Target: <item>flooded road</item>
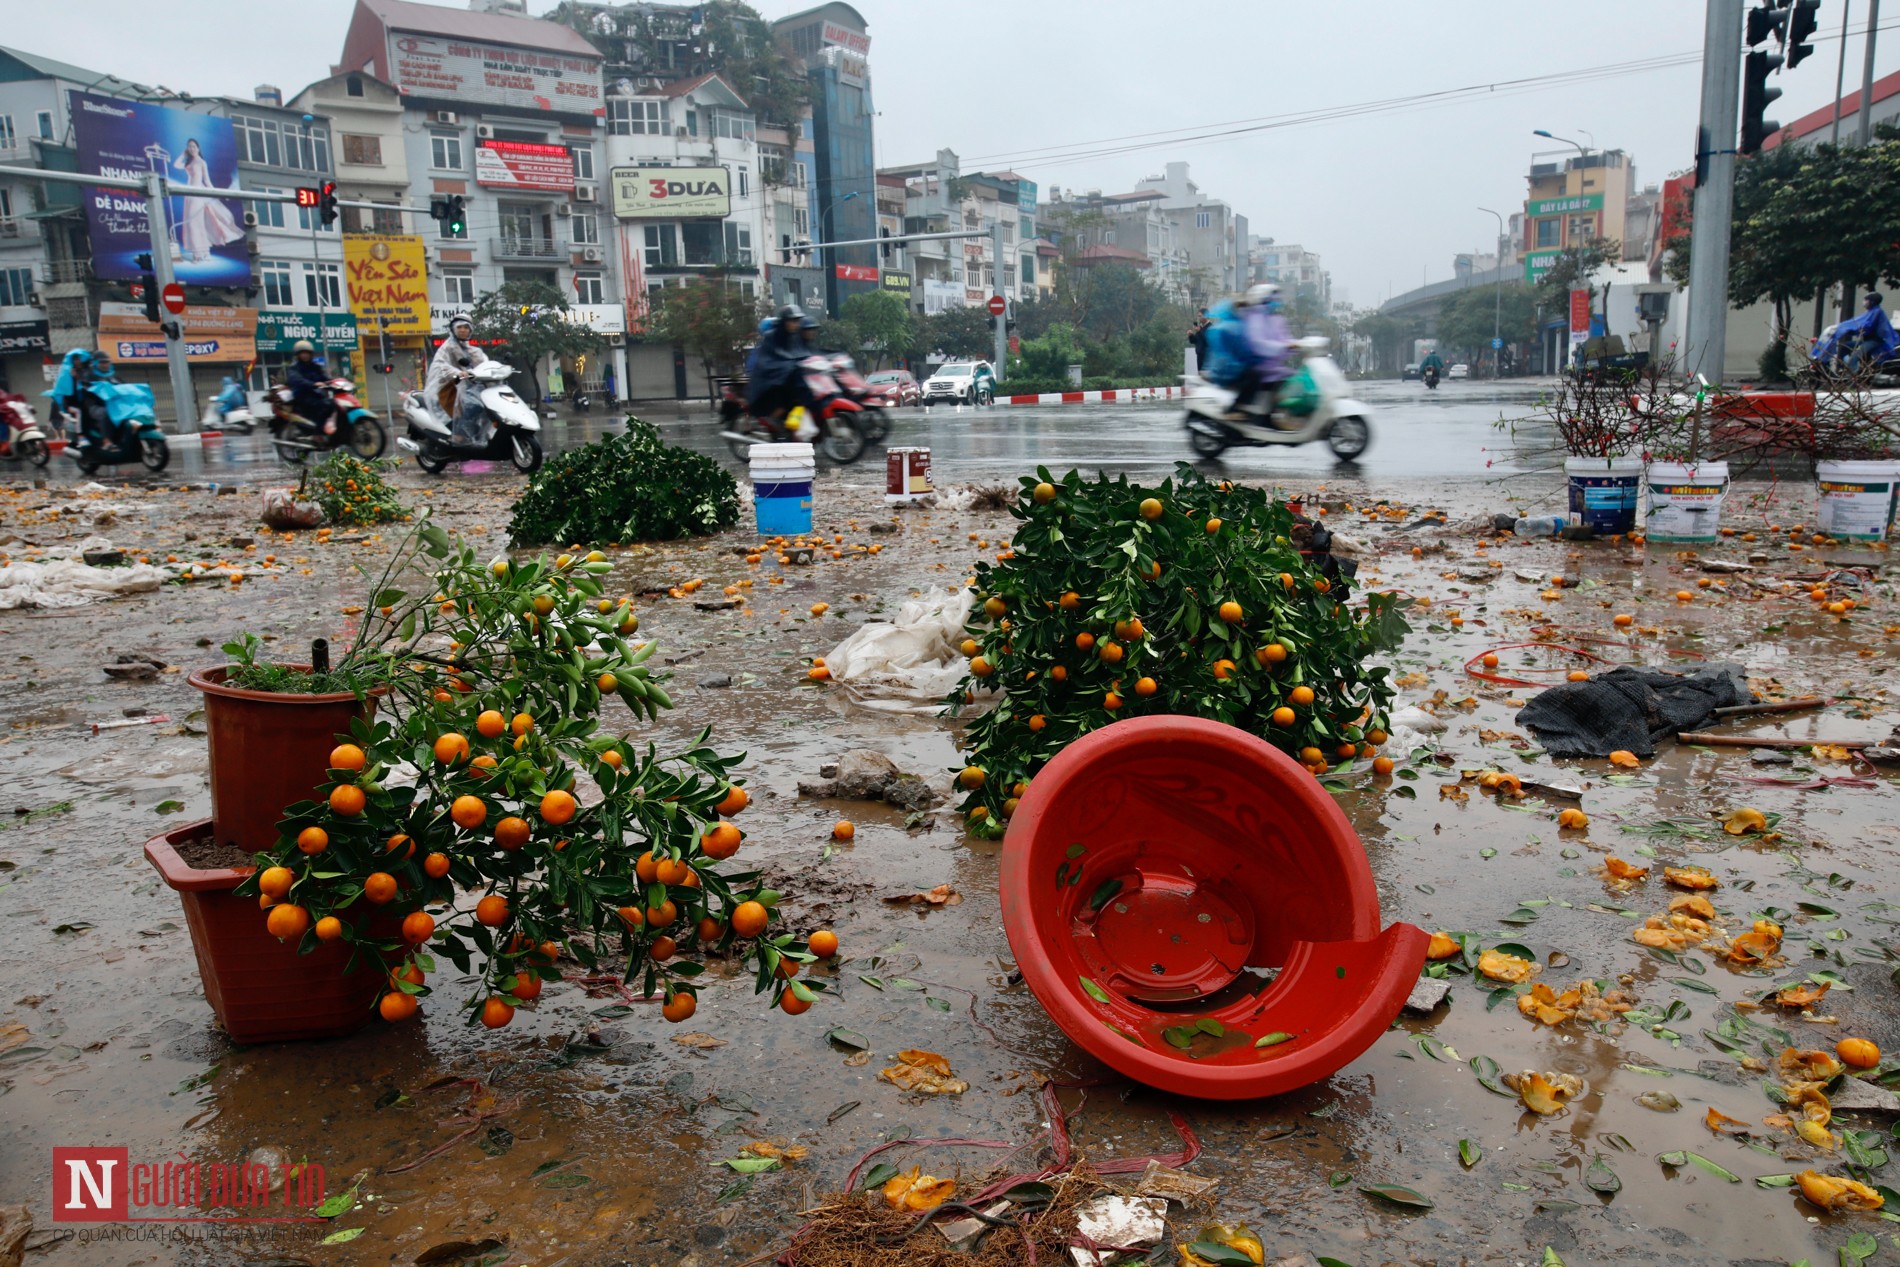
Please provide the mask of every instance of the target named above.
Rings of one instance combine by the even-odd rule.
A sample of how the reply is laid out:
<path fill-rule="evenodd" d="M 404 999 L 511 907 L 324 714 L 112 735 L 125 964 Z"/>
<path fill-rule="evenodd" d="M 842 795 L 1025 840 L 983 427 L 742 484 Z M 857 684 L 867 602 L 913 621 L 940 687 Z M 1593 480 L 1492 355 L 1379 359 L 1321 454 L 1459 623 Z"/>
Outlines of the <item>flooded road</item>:
<path fill-rule="evenodd" d="M 883 508 L 881 464 L 824 472 L 817 489 L 819 527 L 885 550 L 804 567 L 747 566 L 751 533 L 611 552 L 623 593 L 760 578 L 743 612 L 703 612 L 666 597 L 640 599 L 642 634 L 659 640 L 678 708 L 634 738 L 682 744 L 708 723 L 754 791 L 746 853 L 786 895 L 790 928 L 834 927 L 843 945 L 831 992 L 799 1019 L 770 1012 L 715 965 L 690 1025 L 661 1025 L 653 1006 L 563 981 L 496 1034 L 463 1025 L 453 980 L 417 1024 L 373 1026 L 337 1042 L 237 1048 L 214 1030 L 177 902 L 138 852 L 146 837 L 209 812 L 195 695 L 170 668 L 145 683 L 108 681 L 99 666 L 132 651 L 187 669 L 219 661 L 218 645 L 247 628 L 294 647 L 338 632 L 363 594 L 348 565 L 374 565 L 388 542 L 371 532 L 286 540 L 255 528 L 256 489 L 282 469 L 241 455 L 255 437 L 152 481 L 102 479 L 106 493 L 0 485 L 0 535 L 10 556 L 94 534 L 158 558 L 250 559 L 241 586 L 179 586 L 74 609 L 5 612 L 10 821 L 0 821 L 0 921 L 10 953 L 0 1003 L 0 1106 L 11 1131 L 0 1157 L 0 1200 L 34 1212 L 33 1264 L 409 1263 L 450 1242 L 489 1264 L 730 1264 L 781 1246 L 867 1149 L 906 1137 L 885 1159 L 974 1180 L 1004 1154 L 929 1141 L 951 1137 L 1017 1142 L 1014 1169 L 1048 1157 L 1040 1080 L 1104 1082 L 1062 1095 L 1078 1154 L 1098 1160 L 1176 1149 L 1167 1110 L 1181 1111 L 1206 1150 L 1189 1170 L 1219 1178 L 1209 1210 L 1262 1231 L 1271 1260 L 1303 1250 L 1348 1264 L 1587 1263 L 1757 1264 L 1830 1260 L 1855 1232 L 1886 1233 L 1878 1215 L 1824 1215 L 1770 1177 L 1843 1163 L 1761 1120 L 1781 1111 L 1728 1047 L 1768 1056 L 1755 1023 L 1822 1050 L 1849 1033 L 1898 1051 L 1900 817 L 1893 775 L 1799 753 L 1791 765 L 1757 766 L 1747 750 L 1667 746 L 1637 769 L 1543 756 L 1513 718 L 1532 688 L 1485 683 L 1463 667 L 1489 648 L 1537 640 L 1586 645 L 1605 659 L 1679 667 L 1735 659 L 1761 694 L 1833 696 L 1827 710 L 1729 723 L 1731 732 L 1860 742 L 1900 723 L 1890 692 L 1900 626 L 1885 549 L 1816 545 L 1787 531 L 1812 512 L 1810 488 L 1741 486 L 1725 522 L 1758 537 L 1692 551 L 1489 538 L 1490 513 L 1510 503 L 1556 506 L 1558 480 L 1524 475 L 1495 487 L 1496 414 L 1522 402 L 1408 385 L 1372 386 L 1378 436 L 1364 463 L 1342 471 L 1319 449 L 1236 456 L 1229 474 L 1311 495 L 1362 549 L 1361 582 L 1429 599 L 1392 666 L 1412 715 L 1392 779 L 1349 775 L 1336 794 L 1369 852 L 1386 918 L 1528 948 L 1555 989 L 1594 979 L 1637 996 L 1639 1022 L 1539 1026 L 1481 977 L 1454 973 L 1449 1001 L 1427 1017 L 1407 1017 L 1358 1061 L 1317 1087 L 1256 1104 L 1210 1106 L 1127 1084 L 1077 1052 L 1019 983 L 997 909 L 997 846 L 966 841 L 954 815 L 799 797 L 796 785 L 848 748 L 871 748 L 948 789 L 955 733 L 928 711 L 898 712 L 805 679 L 807 660 L 922 589 L 962 583 L 976 545 L 1008 536 L 1007 514 Z M 331 1221 L 228 1230 L 162 1227 L 142 1241 L 50 1222 L 49 1150 L 79 1144 L 128 1148 L 132 1161 L 239 1162 L 259 1151 L 321 1165 L 330 1196 L 363 1185 Z M 890 442 L 930 444 L 939 484 L 1007 482 L 1036 462 L 1162 475 L 1184 451 L 1171 406 L 929 412 L 899 424 Z M 1766 915 L 1787 929 L 1780 961 L 1746 973 L 1700 951 L 1652 953 L 1630 935 L 1674 896 L 1662 868 L 1693 861 L 1719 877 L 1711 899 L 1731 933 Z M 454 529 L 500 543 L 519 478 L 470 470 L 432 479 L 404 467 L 403 490 Z M 1587 1088 L 1554 1118 L 1486 1089 L 1470 1063 L 1482 1056 L 1503 1069 L 1575 1073 Z M 909 1097 L 875 1076 L 897 1050 L 941 1051 L 971 1088 L 959 1097 Z M 1796 582 L 1824 564 L 1867 568 L 1852 612 L 1830 615 Z M 1836 981 L 1811 1018 L 1733 1008 L 1819 971 Z M 756 1139 L 811 1149 L 783 1171 L 742 1176 L 719 1164 Z M 1460 774 L 1494 767 L 1583 796 L 1488 797 Z M 1370 496 L 1448 512 L 1446 525 L 1360 520 Z M 1571 660 L 1503 649 L 1498 674 L 1556 682 Z M 705 415 L 660 423 L 668 438 L 726 456 Z M 1774 816 L 1775 837 L 1724 833 L 1719 816 L 1744 805 Z M 1361 1184 L 1403 1184 L 1434 1204 L 1409 1210 L 1363 1194 Z M 962 903 L 917 909 L 882 897 L 952 885 Z M 1832 1129 L 1888 1133 L 1894 1115 L 1840 1113 Z M 1609 855 L 1652 869 L 1633 885 L 1601 874 Z M 1741 575 L 1701 572 L 1699 564 L 1768 555 Z M 1709 1108 L 1747 1124 L 1747 1137 L 1704 1125 Z M 1589 829 L 1560 831 L 1557 811 L 1579 803 Z M 826 1036 L 836 1027 L 864 1037 L 870 1060 Z M 849 844 L 830 840 L 839 817 L 857 825 Z M 205 489 L 228 469 L 242 494 Z"/>

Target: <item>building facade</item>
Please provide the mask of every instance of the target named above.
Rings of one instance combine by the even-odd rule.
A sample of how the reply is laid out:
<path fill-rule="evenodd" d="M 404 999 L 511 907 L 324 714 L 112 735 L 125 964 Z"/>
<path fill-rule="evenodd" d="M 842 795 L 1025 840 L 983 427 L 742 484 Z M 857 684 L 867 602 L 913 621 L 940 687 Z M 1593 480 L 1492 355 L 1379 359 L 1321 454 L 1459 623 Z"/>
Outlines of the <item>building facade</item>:
<path fill-rule="evenodd" d="M 1621 242 L 1625 236 L 1626 207 L 1634 184 L 1634 170 L 1627 154 L 1618 149 L 1571 156 L 1560 161 L 1534 162 L 1527 177 L 1528 189 L 1523 208 L 1523 274 L 1526 281 L 1536 281 L 1563 249 L 1600 238 Z"/>
<path fill-rule="evenodd" d="M 1187 162 L 1168 162 L 1162 175 L 1145 178 L 1137 184 L 1137 190 L 1155 190 L 1164 195 L 1161 207 L 1176 229 L 1176 241 L 1186 254 L 1190 271 L 1190 290 L 1196 306 L 1203 306 L 1218 294 L 1242 291 L 1250 280 L 1247 250 L 1249 231 L 1247 219 L 1223 201 L 1204 194 L 1190 178 Z"/>
<path fill-rule="evenodd" d="M 834 2 L 796 13 L 771 24 L 779 48 L 805 73 L 811 98 L 806 122 L 812 143 L 811 210 L 816 241 L 858 241 L 877 237 L 874 141 L 874 110 L 868 60 L 870 38 L 865 20 L 851 5 Z M 880 288 L 880 254 L 875 244 L 821 252 L 826 309 L 837 313 L 848 296 Z"/>

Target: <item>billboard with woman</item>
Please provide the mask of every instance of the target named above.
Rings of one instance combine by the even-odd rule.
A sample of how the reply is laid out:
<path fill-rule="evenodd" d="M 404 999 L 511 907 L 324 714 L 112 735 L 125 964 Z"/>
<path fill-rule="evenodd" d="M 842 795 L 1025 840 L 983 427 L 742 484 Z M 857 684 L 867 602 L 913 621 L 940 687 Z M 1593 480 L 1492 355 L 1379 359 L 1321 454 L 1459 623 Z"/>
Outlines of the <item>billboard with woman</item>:
<path fill-rule="evenodd" d="M 76 91 L 70 94 L 79 172 L 142 180 L 152 173 L 162 173 L 173 185 L 237 190 L 237 153 L 231 122 L 224 118 Z M 240 199 L 176 194 L 169 199 L 170 254 L 176 279 L 187 286 L 246 287 L 253 282 Z M 86 207 L 95 275 L 107 279 L 135 279 L 140 275 L 135 256 L 151 250 L 145 196 L 126 190 L 99 187 L 87 190 Z"/>

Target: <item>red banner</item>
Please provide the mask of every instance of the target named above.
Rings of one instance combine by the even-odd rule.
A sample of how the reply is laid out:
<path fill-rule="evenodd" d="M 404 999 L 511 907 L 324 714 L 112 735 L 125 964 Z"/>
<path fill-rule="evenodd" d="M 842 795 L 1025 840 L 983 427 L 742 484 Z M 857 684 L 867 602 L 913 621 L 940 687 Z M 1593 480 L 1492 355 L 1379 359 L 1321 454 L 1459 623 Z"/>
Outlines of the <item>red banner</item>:
<path fill-rule="evenodd" d="M 575 186 L 573 159 L 566 146 L 493 140 L 480 142 L 475 151 L 477 183 L 483 186 L 547 192 L 571 193 Z"/>
<path fill-rule="evenodd" d="M 1571 332 L 1587 334 L 1591 325 L 1591 304 L 1592 292 L 1587 289 L 1572 289 L 1570 293 L 1570 306 L 1569 323 Z"/>
<path fill-rule="evenodd" d="M 840 279 L 858 281 L 877 282 L 880 276 L 879 269 L 874 266 L 863 266 L 844 264 L 835 265 L 836 276 Z"/>

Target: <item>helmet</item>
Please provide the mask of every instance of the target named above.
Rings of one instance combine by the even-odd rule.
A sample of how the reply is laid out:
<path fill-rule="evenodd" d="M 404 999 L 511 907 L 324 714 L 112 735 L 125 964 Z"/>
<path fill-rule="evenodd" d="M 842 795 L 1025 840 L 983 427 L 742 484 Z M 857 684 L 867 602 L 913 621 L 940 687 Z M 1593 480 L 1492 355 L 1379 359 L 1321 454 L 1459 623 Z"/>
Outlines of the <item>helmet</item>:
<path fill-rule="evenodd" d="M 1255 306 L 1279 298 L 1280 289 L 1277 285 L 1270 283 L 1257 283 L 1249 288 L 1245 293 L 1244 302 L 1247 306 Z"/>
<path fill-rule="evenodd" d="M 293 353 L 311 352 L 314 353 L 316 349 L 312 343 L 308 340 L 298 340 L 293 346 Z"/>
<path fill-rule="evenodd" d="M 795 327 L 803 325 L 806 319 L 806 314 L 797 304 L 787 304 L 779 309 L 775 316 L 777 320 L 789 326 Z"/>
<path fill-rule="evenodd" d="M 772 331 L 775 325 L 775 318 L 768 317 L 761 320 L 758 327 L 758 334 L 764 335 Z"/>
<path fill-rule="evenodd" d="M 457 313 L 452 316 L 447 323 L 446 329 L 452 338 L 458 326 L 466 325 L 473 329 L 472 319 L 466 313 Z"/>

